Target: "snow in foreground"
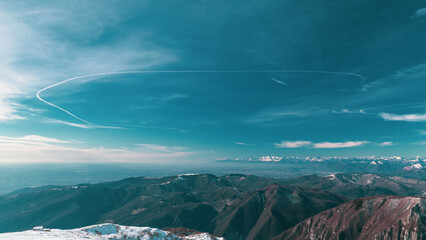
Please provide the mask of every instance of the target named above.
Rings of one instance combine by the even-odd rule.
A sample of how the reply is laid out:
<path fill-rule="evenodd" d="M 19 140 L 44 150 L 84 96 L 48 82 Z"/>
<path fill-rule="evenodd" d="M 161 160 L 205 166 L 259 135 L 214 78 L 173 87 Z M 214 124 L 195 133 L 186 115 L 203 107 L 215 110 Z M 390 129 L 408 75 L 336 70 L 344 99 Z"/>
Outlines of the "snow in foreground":
<path fill-rule="evenodd" d="M 21 232 L 5 233 L 0 234 L 0 240 L 48 240 L 52 239 L 71 240 L 103 239 L 118 240 L 173 240 L 223 240 L 223 238 L 217 238 L 205 233 L 193 234 L 185 237 L 181 237 L 174 235 L 169 232 L 154 228 L 146 227 L 132 227 L 113 224 L 102 224 L 86 227 L 68 230 L 52 229 L 49 231 L 38 231 L 30 230 Z"/>

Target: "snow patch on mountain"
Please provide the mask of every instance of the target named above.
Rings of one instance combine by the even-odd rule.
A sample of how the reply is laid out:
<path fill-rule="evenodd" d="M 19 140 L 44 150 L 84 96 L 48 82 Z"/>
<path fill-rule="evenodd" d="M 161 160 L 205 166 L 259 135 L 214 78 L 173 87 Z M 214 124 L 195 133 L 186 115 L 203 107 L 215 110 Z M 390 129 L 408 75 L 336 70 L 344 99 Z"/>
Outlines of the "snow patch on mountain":
<path fill-rule="evenodd" d="M 223 238 L 218 238 L 206 233 L 191 234 L 191 235 L 182 237 L 174 235 L 172 233 L 155 228 L 145 227 L 134 227 L 107 223 L 80 228 L 67 230 L 55 229 L 47 229 L 45 230 L 41 229 L 31 230 L 20 232 L 4 233 L 0 234 L 0 239 L 5 240 L 80 240 L 97 240 L 101 239 L 116 240 L 223 240 Z"/>
<path fill-rule="evenodd" d="M 326 176 L 324 177 L 326 177 L 330 180 L 335 180 L 336 178 L 335 174 L 331 174 Z"/>
<path fill-rule="evenodd" d="M 424 168 L 419 162 L 418 164 L 416 164 L 409 166 L 403 168 L 403 170 L 411 171 L 420 170 Z"/>

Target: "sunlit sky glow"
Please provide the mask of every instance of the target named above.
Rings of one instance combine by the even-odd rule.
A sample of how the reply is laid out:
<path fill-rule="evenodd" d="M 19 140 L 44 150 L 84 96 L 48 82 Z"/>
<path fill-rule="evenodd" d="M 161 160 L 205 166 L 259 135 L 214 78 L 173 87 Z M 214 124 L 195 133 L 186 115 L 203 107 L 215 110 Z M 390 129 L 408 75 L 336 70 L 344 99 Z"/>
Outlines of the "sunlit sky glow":
<path fill-rule="evenodd" d="M 407 156 L 426 155 L 426 4 L 422 1 L 387 1 L 386 5 L 367 1 L 254 1 L 56 1 L 4 1 L 0 3 L 0 143 L 0 162 L 177 162 L 256 157 L 267 155 L 292 156 Z"/>

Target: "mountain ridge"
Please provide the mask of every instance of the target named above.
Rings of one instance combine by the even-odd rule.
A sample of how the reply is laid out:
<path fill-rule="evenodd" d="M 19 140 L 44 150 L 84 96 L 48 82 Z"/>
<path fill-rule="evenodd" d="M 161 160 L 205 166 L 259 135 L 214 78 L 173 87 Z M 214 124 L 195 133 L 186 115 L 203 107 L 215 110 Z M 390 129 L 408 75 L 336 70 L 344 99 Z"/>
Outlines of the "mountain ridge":
<path fill-rule="evenodd" d="M 149 226 L 161 229 L 186 228 L 208 233 L 229 239 L 266 239 L 274 237 L 321 212 L 338 206 L 352 199 L 381 195 L 424 196 L 426 192 L 426 181 L 363 173 L 354 174 L 335 174 L 324 176 L 311 175 L 288 179 L 267 178 L 252 175 L 230 174 L 219 177 L 211 174 L 185 174 L 156 178 L 136 177 L 96 184 L 84 184 L 65 186 L 47 186 L 22 190 L 6 195 L 0 196 L 0 232 L 27 230 L 38 224 L 51 228 L 71 229 L 101 223 L 113 223 L 131 226 Z"/>
<path fill-rule="evenodd" d="M 322 212 L 301 222 L 294 227 L 287 230 L 274 238 L 275 240 L 280 239 L 292 239 L 296 240 L 301 239 L 400 239 L 425 239 L 426 235 L 426 197 L 380 196 L 378 197 L 370 197 L 353 200 L 331 209 Z"/>

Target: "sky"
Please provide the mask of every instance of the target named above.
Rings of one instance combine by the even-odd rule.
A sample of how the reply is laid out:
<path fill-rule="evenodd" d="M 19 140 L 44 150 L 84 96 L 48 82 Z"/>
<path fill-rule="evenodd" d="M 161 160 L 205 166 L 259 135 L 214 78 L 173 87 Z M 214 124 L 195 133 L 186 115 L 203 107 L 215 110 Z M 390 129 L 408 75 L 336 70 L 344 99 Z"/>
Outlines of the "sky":
<path fill-rule="evenodd" d="M 0 1 L 0 135 L 0 163 L 79 162 L 103 163 L 108 162 L 191 162 L 256 157 L 268 155 L 293 156 L 426 156 L 426 4 L 422 1 L 292 1 L 288 0 L 186 1 L 104 1 L 98 0 L 60 1 L 25 1 Z"/>

